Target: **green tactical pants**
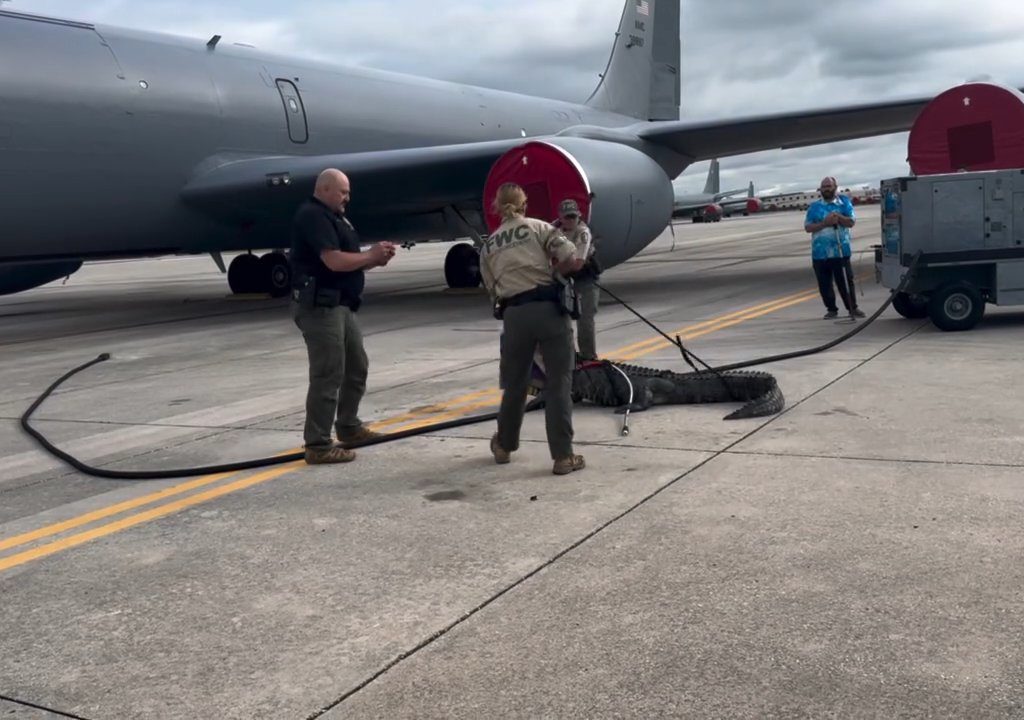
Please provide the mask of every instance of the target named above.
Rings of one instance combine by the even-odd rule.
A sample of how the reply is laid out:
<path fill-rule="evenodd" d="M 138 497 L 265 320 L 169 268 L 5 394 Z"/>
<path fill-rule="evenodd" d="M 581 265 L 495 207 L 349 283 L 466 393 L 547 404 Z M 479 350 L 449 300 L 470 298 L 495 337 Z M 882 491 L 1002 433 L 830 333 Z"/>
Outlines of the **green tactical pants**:
<path fill-rule="evenodd" d="M 571 386 L 574 361 L 570 318 L 554 302 L 532 302 L 507 308 L 504 314 L 504 336 L 501 363 L 502 385 L 504 389 L 498 419 L 498 443 L 505 451 L 514 452 L 518 449 L 533 356 L 538 344 L 544 362 L 546 378 L 544 391 L 547 441 L 552 459 L 566 458 L 573 454 L 573 441 Z"/>
<path fill-rule="evenodd" d="M 361 427 L 358 409 L 365 392 L 368 369 L 368 359 L 363 346 L 363 340 L 355 315 L 349 308 L 342 306 L 331 308 L 318 307 L 311 308 L 292 302 L 292 312 L 295 323 L 301 331 L 306 345 L 309 364 L 309 385 L 306 402 L 306 418 L 304 432 L 304 443 L 308 447 L 333 445 L 332 428 L 341 435 Z"/>
<path fill-rule="evenodd" d="M 598 310 L 600 290 L 591 279 L 575 281 L 575 287 L 579 301 L 580 311 L 580 318 L 576 321 L 577 327 L 577 338 L 579 354 L 584 359 L 597 359 L 595 322 L 594 318 Z"/>

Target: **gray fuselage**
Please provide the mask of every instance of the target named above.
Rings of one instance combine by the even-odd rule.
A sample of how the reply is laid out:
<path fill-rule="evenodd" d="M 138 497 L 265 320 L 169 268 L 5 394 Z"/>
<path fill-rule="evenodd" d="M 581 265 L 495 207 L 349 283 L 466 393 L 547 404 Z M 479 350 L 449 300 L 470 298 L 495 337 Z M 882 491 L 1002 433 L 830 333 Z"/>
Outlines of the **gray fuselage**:
<path fill-rule="evenodd" d="M 88 258 L 251 249 L 287 246 L 281 223 L 246 232 L 216 220 L 182 202 L 180 192 L 193 177 L 228 159 L 282 155 L 330 155 L 548 135 L 575 125 L 618 127 L 636 123 L 635 118 L 598 111 L 586 106 L 389 73 L 281 58 L 225 42 L 211 48 L 197 40 L 1 13 L 0 24 L 0 262 L 63 257 Z M 365 236 L 439 238 L 435 219 L 410 224 L 408 220 L 371 217 L 360 228 Z M 355 186 L 351 210 L 359 218 L 359 186 Z"/>

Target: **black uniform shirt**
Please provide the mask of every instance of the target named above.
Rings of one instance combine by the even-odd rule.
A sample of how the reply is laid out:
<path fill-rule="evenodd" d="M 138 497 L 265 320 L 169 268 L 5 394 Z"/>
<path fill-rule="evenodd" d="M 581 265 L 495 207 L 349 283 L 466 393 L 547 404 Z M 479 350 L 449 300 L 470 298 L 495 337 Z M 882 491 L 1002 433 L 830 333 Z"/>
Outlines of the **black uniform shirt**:
<path fill-rule="evenodd" d="M 301 205 L 294 218 L 292 226 L 290 256 L 293 272 L 293 287 L 300 287 L 303 280 L 303 275 L 312 275 L 316 280 L 318 288 L 340 291 L 342 303 L 351 307 L 359 305 L 365 282 L 365 271 L 334 272 L 325 266 L 319 255 L 324 250 L 337 250 L 353 253 L 360 252 L 359 238 L 353 226 L 345 217 L 335 212 L 315 197 L 311 197 Z"/>

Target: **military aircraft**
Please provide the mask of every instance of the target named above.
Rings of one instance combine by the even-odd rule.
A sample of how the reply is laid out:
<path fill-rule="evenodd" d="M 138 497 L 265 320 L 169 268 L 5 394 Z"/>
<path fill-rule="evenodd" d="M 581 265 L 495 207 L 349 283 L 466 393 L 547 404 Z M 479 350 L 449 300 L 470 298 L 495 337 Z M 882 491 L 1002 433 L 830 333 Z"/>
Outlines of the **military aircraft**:
<path fill-rule="evenodd" d="M 91 259 L 209 253 L 225 272 L 221 252 L 243 251 L 226 271 L 232 291 L 288 293 L 289 271 L 285 254 L 291 217 L 323 168 L 338 167 L 350 176 L 355 194 L 348 213 L 365 241 L 479 238 L 495 223 L 485 200 L 500 180 L 517 179 L 529 185 L 531 215 L 552 217 L 561 197 L 577 197 L 601 241 L 603 263 L 610 267 L 634 256 L 666 228 L 673 209 L 672 179 L 695 161 L 776 148 L 789 148 L 907 130 L 928 98 L 700 122 L 680 121 L 680 0 L 626 0 L 608 63 L 594 92 L 583 105 L 403 75 L 276 56 L 214 36 L 202 41 L 0 9 L 0 294 L 21 291 L 70 274 Z M 444 272 L 451 287 L 479 284 L 478 256 L 472 243 L 458 243 L 448 251 Z"/>
<path fill-rule="evenodd" d="M 739 212 L 746 214 L 760 210 L 760 201 L 755 197 L 752 182 L 745 188 L 724 191 L 720 191 L 720 166 L 717 158 L 711 161 L 703 193 L 685 194 L 674 192 L 673 217 L 690 217 L 695 222 L 717 222 L 723 217 Z M 748 197 L 740 199 L 729 199 L 746 191 Z"/>

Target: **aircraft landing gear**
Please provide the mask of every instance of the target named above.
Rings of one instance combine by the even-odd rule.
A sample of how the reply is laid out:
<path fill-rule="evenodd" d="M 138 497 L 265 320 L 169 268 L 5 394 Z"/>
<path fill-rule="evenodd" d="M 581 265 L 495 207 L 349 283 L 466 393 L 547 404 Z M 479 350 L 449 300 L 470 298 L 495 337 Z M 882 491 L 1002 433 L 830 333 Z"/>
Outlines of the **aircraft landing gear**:
<path fill-rule="evenodd" d="M 480 263 L 479 254 L 474 246 L 468 243 L 459 243 L 450 248 L 445 259 L 444 269 L 446 282 L 450 288 L 471 288 L 479 286 L 481 282 Z"/>
<path fill-rule="evenodd" d="M 260 257 L 260 267 L 265 291 L 275 298 L 283 297 L 289 294 L 291 289 L 291 273 L 289 261 L 283 253 L 273 252 Z"/>
<path fill-rule="evenodd" d="M 231 263 L 228 269 L 228 281 L 231 291 L 236 294 L 248 294 L 265 293 L 275 297 L 283 297 L 290 292 L 291 275 L 290 266 L 286 256 L 279 252 L 272 252 L 258 258 L 251 254 L 238 255 Z"/>

